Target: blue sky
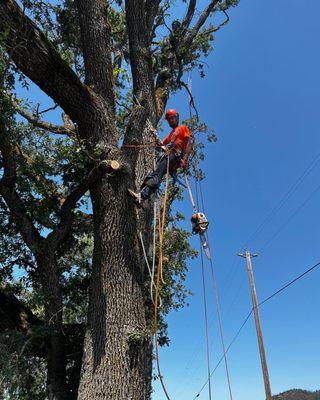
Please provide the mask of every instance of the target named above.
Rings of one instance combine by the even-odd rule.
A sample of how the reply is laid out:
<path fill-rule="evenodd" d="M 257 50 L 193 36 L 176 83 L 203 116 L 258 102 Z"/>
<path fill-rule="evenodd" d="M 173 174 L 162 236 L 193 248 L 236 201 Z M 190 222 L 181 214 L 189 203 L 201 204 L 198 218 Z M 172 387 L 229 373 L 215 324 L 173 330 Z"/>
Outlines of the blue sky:
<path fill-rule="evenodd" d="M 244 260 L 235 255 L 247 245 L 250 250 L 260 255 L 253 260 L 258 297 L 262 300 L 290 280 L 320 260 L 319 243 L 320 239 L 319 208 L 320 195 L 319 182 L 320 162 L 315 164 L 279 210 L 252 240 L 247 241 L 320 152 L 319 122 L 320 72 L 319 42 L 320 30 L 318 19 L 320 4 L 318 0 L 268 0 L 241 0 L 239 6 L 230 12 L 231 22 L 216 34 L 215 50 L 209 58 L 205 81 L 194 72 L 192 88 L 201 117 L 217 134 L 219 142 L 206 146 L 207 157 L 203 165 L 207 177 L 203 184 L 207 214 L 210 221 L 210 239 L 219 289 L 226 344 L 230 342 L 251 308 L 251 299 Z M 294 387 L 312 390 L 320 389 L 319 293 L 320 267 L 264 305 L 260 311 L 273 395 Z M 161 350 L 160 357 L 163 375 L 172 400 L 193 400 L 207 378 L 200 262 L 191 262 L 187 281 L 188 287 L 194 294 L 189 300 L 190 307 L 169 316 L 170 347 Z M 251 400 L 264 399 L 264 390 L 253 318 L 250 318 L 228 355 L 234 400 Z M 210 327 L 211 366 L 222 356 L 208 264 L 205 265 Z M 224 368 L 222 364 L 212 378 L 213 398 L 228 399 L 228 393 Z M 181 93 L 170 100 L 169 106 L 178 108 L 182 117 L 188 117 L 187 95 Z M 185 202 L 176 204 L 188 217 L 193 212 L 186 196 Z M 162 400 L 166 398 L 157 382 L 152 400 Z M 209 399 L 206 387 L 197 399 Z M 43 98 L 37 90 L 32 98 Z M 196 248 L 199 244 L 194 237 L 193 243 Z M 54 119 L 60 115 L 55 111 Z"/>
<path fill-rule="evenodd" d="M 290 280 L 320 260 L 319 242 L 320 238 L 319 213 L 320 190 L 318 190 L 320 166 L 316 163 L 297 187 L 259 233 L 249 243 L 245 243 L 283 197 L 320 152 L 319 122 L 320 70 L 319 44 L 320 28 L 318 21 L 320 6 L 319 1 L 275 0 L 241 0 L 239 6 L 230 12 L 231 20 L 216 36 L 215 50 L 207 61 L 209 65 L 205 80 L 193 73 L 193 92 L 201 117 L 216 131 L 218 142 L 207 146 L 204 167 L 207 177 L 203 185 L 208 218 L 211 222 L 210 237 L 218 283 L 226 342 L 230 342 L 251 307 L 251 301 L 245 262 L 235 255 L 246 245 L 260 256 L 253 259 L 258 297 L 262 300 Z M 260 312 L 273 395 L 292 388 L 315 390 L 320 388 L 319 299 L 320 270 L 319 268 L 261 307 Z M 194 293 L 189 307 L 169 317 L 171 345 L 160 354 L 163 375 L 171 398 L 175 400 L 192 400 L 206 380 L 205 339 L 200 264 L 198 260 L 190 265 L 188 286 Z M 254 321 L 252 317 L 229 352 L 229 361 L 234 399 L 241 400 L 265 399 Z M 212 284 L 208 272 L 206 281 L 210 316 L 211 362 L 213 367 L 222 354 L 213 299 Z M 213 398 L 229 399 L 224 368 L 222 364 L 212 378 Z M 188 115 L 186 95 L 180 94 L 170 100 L 170 106 L 179 108 L 181 114 Z M 165 399 L 160 387 L 156 383 L 153 400 Z M 179 205 L 188 216 L 192 212 L 187 199 Z M 198 399 L 208 399 L 208 391 L 205 387 Z"/>

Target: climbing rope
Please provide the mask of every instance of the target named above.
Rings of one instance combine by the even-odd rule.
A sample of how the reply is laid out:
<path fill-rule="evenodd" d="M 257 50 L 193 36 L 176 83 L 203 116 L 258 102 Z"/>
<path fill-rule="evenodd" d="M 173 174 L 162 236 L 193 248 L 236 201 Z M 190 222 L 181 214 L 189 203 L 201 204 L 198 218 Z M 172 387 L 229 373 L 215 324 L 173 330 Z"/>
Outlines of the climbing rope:
<path fill-rule="evenodd" d="M 209 400 L 211 400 L 211 380 L 210 361 L 210 352 L 209 341 L 208 322 L 207 311 L 206 290 L 204 272 L 204 267 L 203 252 L 202 247 L 200 242 L 201 265 L 202 277 L 203 298 L 204 307 L 205 323 L 206 348 L 207 358 L 207 366 L 208 380 Z"/>
<path fill-rule="evenodd" d="M 221 310 L 218 292 L 217 283 L 215 276 L 213 262 L 211 258 L 209 260 L 212 279 L 213 285 L 213 290 L 215 301 L 218 319 L 220 338 L 222 347 L 226 373 L 230 399 L 231 400 L 233 399 L 232 393 L 230 373 L 228 363 L 227 356 L 227 352 L 225 347 L 225 343 L 223 331 L 221 312 Z M 196 179 L 196 185 L 198 185 L 199 189 L 202 209 L 204 213 L 206 212 L 204 204 L 204 199 L 202 187 L 201 182 L 199 178 L 198 170 L 197 165 L 198 167 L 197 159 L 196 161 L 197 175 L 198 179 Z M 207 242 L 210 250 L 210 242 L 207 234 Z"/>
<path fill-rule="evenodd" d="M 233 400 L 232 394 L 230 374 L 229 369 L 225 346 L 225 342 L 224 338 L 221 314 L 221 310 L 217 286 L 217 282 L 215 276 L 212 258 L 208 257 L 209 258 L 211 274 L 213 284 L 213 288 L 214 296 L 218 318 L 219 330 L 220 338 L 223 352 L 223 356 L 225 364 L 226 374 L 228 385 L 230 400 Z M 204 205 L 204 200 L 202 188 L 200 179 L 199 164 L 197 156 L 195 156 L 195 162 L 194 167 L 195 177 L 196 203 L 195 203 L 187 174 L 185 174 L 186 182 L 187 187 L 193 210 L 197 213 L 199 209 L 199 192 L 200 194 L 201 204 L 204 215 L 206 212 Z M 192 112 L 192 106 L 196 110 L 194 106 L 194 101 L 191 90 L 192 90 L 192 79 L 189 73 L 188 80 L 189 108 L 189 116 L 191 121 L 193 117 Z M 211 255 L 211 251 L 210 244 L 208 235 L 206 232 L 201 235 L 205 235 L 206 240 L 209 250 Z M 203 272 L 203 252 L 201 240 L 200 241 L 201 264 Z M 209 394 L 209 398 L 211 398 L 211 388 L 210 375 L 208 375 Z M 196 111 L 196 116 L 197 122 L 199 119 L 198 114 Z M 207 344 L 207 357 L 209 353 L 209 349 Z M 210 370 L 209 361 L 207 361 L 208 365 L 208 371 Z M 203 291 L 205 291 L 205 287 L 203 287 Z M 207 336 L 207 329 L 206 331 L 206 338 Z"/>
<path fill-rule="evenodd" d="M 190 184 L 189 179 L 187 174 L 185 174 L 185 179 L 187 188 L 191 202 L 194 212 L 197 212 L 198 207 L 196 206 L 193 196 Z"/>
<path fill-rule="evenodd" d="M 153 295 L 153 288 L 157 287 L 156 286 L 154 280 L 154 269 L 152 266 L 152 270 L 151 270 L 148 258 L 146 252 L 144 243 L 143 239 L 142 234 L 143 233 L 139 232 L 139 235 L 143 252 L 143 253 L 147 267 L 151 281 L 150 286 L 150 295 L 152 302 L 154 302 Z M 162 307 L 162 300 L 160 296 L 159 299 L 159 307 Z"/>
<path fill-rule="evenodd" d="M 157 368 L 160 381 L 164 392 L 166 396 L 167 400 L 171 400 L 168 393 L 164 383 L 161 371 L 160 365 L 158 343 L 158 301 L 160 285 L 160 281 L 164 282 L 162 274 L 163 254 L 163 241 L 165 222 L 166 207 L 168 190 L 169 178 L 169 152 L 166 157 L 168 157 L 167 164 L 166 178 L 164 195 L 162 201 L 162 217 L 161 215 L 160 206 L 158 211 L 159 229 L 159 254 L 158 265 L 156 286 L 155 290 L 154 311 L 154 337 L 156 358 Z"/>
<path fill-rule="evenodd" d="M 154 204 L 153 215 L 153 245 L 152 264 L 152 282 L 154 283 L 155 264 L 156 258 L 156 234 L 157 214 L 157 203 L 155 200 Z M 151 290 L 150 292 L 152 301 L 154 301 L 153 296 L 153 287 L 155 287 L 155 283 L 154 285 L 151 285 Z"/>

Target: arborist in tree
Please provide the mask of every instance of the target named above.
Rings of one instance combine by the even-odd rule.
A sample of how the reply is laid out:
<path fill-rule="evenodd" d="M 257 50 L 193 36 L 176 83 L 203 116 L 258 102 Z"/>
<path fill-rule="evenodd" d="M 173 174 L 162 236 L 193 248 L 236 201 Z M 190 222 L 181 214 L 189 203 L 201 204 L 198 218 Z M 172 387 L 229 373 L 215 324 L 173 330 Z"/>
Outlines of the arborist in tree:
<path fill-rule="evenodd" d="M 141 205 L 142 201 L 149 199 L 151 196 L 159 187 L 163 178 L 167 171 L 167 164 L 169 161 L 169 171 L 171 176 L 176 177 L 177 169 L 180 168 L 186 170 L 189 157 L 192 149 L 193 137 L 188 127 L 184 125 L 179 125 L 179 115 L 177 111 L 173 109 L 170 109 L 166 112 L 165 117 L 169 125 L 172 129 L 162 142 L 157 137 L 158 143 L 157 143 L 164 151 L 164 153 L 158 161 L 155 171 L 147 175 L 141 187 L 139 192 L 135 192 L 129 188 L 129 193 L 134 199 L 137 205 Z M 152 130 L 155 135 L 156 131 Z"/>

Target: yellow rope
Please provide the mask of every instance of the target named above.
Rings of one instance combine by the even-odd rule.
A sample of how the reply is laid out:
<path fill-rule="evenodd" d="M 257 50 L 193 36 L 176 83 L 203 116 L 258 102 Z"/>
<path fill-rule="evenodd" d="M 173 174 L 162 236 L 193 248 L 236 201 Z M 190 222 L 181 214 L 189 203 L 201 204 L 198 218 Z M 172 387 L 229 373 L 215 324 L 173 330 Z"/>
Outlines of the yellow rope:
<path fill-rule="evenodd" d="M 156 356 L 156 360 L 159 378 L 164 392 L 166 396 L 167 400 L 171 400 L 167 391 L 162 377 L 159 358 L 158 343 L 158 301 L 160 285 L 160 280 L 165 285 L 162 274 L 163 254 L 163 240 L 165 219 L 167 198 L 169 178 L 169 158 L 170 154 L 168 153 L 167 167 L 165 188 L 165 192 L 163 197 L 162 206 L 162 219 L 161 217 L 160 206 L 158 211 L 159 231 L 159 254 L 158 265 L 156 286 L 154 306 L 154 336 Z"/>

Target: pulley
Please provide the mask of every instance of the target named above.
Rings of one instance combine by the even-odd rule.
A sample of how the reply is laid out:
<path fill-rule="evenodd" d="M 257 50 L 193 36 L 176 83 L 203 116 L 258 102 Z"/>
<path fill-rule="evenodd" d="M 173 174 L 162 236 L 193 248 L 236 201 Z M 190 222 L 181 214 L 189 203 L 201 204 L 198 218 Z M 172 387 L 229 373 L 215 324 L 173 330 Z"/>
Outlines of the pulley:
<path fill-rule="evenodd" d="M 209 223 L 204 213 L 198 212 L 194 214 L 193 214 L 191 218 L 192 228 L 192 233 L 195 234 L 201 234 L 205 232 L 207 230 Z"/>

